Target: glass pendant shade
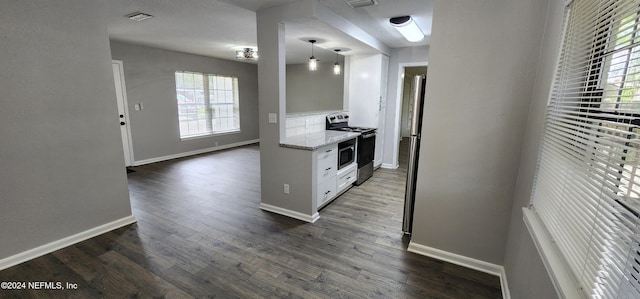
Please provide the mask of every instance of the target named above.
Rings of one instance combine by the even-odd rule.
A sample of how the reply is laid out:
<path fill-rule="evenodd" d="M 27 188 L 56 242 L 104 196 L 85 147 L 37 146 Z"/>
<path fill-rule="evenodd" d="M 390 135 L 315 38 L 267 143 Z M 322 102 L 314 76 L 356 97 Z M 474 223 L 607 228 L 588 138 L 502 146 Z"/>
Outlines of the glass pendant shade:
<path fill-rule="evenodd" d="M 317 59 L 314 58 L 314 56 L 311 56 L 309 60 L 309 70 L 312 71 L 316 71 L 317 69 Z"/>
<path fill-rule="evenodd" d="M 314 51 L 313 53 L 314 48 L 313 47 L 316 40 L 309 40 L 309 41 L 311 44 L 311 58 L 310 56 L 308 63 L 310 72 L 311 71 L 316 71 L 317 69 L 317 60 L 314 56 Z"/>

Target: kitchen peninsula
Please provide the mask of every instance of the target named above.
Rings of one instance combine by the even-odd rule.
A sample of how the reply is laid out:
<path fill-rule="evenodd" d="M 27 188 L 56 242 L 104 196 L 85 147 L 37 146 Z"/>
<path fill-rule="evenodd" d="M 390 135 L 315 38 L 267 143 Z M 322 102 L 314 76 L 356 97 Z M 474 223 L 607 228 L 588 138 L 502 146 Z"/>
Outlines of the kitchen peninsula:
<path fill-rule="evenodd" d="M 302 157 L 296 161 L 304 161 L 304 165 L 298 165 L 297 169 L 301 172 L 298 177 L 300 182 L 286 182 L 283 186 L 283 195 L 280 200 L 292 203 L 302 203 L 306 206 L 310 205 L 312 212 L 311 217 L 305 217 L 276 206 L 261 204 L 261 209 L 289 216 L 310 222 L 315 222 L 319 217 L 318 210 L 349 188 L 356 179 L 357 166 L 353 157 L 352 162 L 339 169 L 338 160 L 339 153 L 338 144 L 352 142 L 355 146 L 355 139 L 360 135 L 359 133 L 324 130 L 288 136 L 280 142 L 280 146 L 291 150 L 291 156 Z M 352 156 L 356 151 L 352 149 Z"/>

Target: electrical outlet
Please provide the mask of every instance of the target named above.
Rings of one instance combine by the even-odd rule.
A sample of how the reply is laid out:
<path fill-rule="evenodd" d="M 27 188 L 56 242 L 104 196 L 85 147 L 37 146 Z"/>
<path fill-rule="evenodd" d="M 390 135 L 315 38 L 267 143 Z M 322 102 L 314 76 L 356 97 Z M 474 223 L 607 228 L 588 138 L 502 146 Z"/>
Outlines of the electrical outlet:
<path fill-rule="evenodd" d="M 285 194 L 289 194 L 290 190 L 290 188 L 289 184 L 284 184 L 284 188 L 283 189 L 285 190 L 283 190 Z"/>
<path fill-rule="evenodd" d="M 277 114 L 275 113 L 268 113 L 268 122 L 272 124 L 276 124 L 277 122 Z"/>

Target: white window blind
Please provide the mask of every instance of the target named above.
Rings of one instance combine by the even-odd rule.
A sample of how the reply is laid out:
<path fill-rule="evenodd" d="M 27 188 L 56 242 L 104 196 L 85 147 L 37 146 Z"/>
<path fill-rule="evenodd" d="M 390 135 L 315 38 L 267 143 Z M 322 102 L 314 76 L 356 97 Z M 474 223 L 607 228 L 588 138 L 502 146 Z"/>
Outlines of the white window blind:
<path fill-rule="evenodd" d="M 218 75 L 179 71 L 175 73 L 177 102 L 180 133 L 180 138 L 185 138 L 209 135 L 220 133 L 236 132 L 240 130 L 238 79 L 234 77 L 222 76 Z"/>
<path fill-rule="evenodd" d="M 569 267 L 585 296 L 597 298 L 640 298 L 640 179 L 639 167 L 640 99 L 640 0 L 573 0 L 567 7 L 565 33 L 553 89 L 546 117 L 546 121 L 532 198 L 532 208 L 541 220 Z"/>

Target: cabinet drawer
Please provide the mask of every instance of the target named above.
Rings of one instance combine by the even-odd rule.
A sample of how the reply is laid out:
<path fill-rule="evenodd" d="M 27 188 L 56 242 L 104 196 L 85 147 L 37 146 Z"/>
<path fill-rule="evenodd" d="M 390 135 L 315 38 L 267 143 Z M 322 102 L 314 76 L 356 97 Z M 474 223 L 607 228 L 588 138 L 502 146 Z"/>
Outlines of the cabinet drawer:
<path fill-rule="evenodd" d="M 326 179 L 336 175 L 337 171 L 337 155 L 333 155 L 324 159 L 319 160 L 317 164 L 317 179 L 318 181 L 322 181 Z"/>
<path fill-rule="evenodd" d="M 335 197 L 336 193 L 336 181 L 335 176 L 333 179 L 329 179 L 320 183 L 318 186 L 317 193 L 317 206 L 318 208 Z"/>
<path fill-rule="evenodd" d="M 346 189 L 354 183 L 357 179 L 357 169 L 354 168 L 353 170 L 341 175 L 338 177 L 337 182 L 337 192 L 341 192 Z"/>
<path fill-rule="evenodd" d="M 336 145 L 332 145 L 328 146 L 318 149 L 318 151 L 317 160 L 320 161 L 326 159 L 336 159 L 336 164 L 337 162 L 337 143 Z"/>

